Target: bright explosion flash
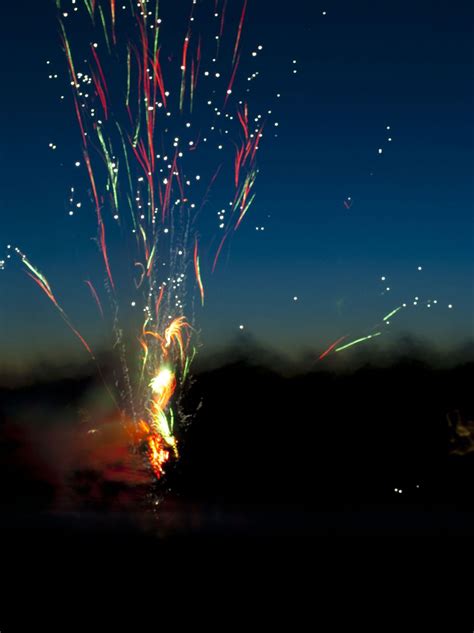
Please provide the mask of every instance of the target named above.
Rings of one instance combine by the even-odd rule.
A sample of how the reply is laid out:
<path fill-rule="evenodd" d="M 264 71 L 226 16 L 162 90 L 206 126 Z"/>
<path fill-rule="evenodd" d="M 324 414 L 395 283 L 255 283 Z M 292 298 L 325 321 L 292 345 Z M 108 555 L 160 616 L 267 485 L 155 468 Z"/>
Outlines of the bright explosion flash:
<path fill-rule="evenodd" d="M 175 378 L 172 371 L 167 368 L 163 368 L 159 373 L 151 382 L 150 385 L 152 391 L 160 400 L 164 399 L 166 403 L 169 399 L 168 395 L 164 398 L 162 396 L 168 392 L 171 392 L 171 396 L 174 389 Z"/>

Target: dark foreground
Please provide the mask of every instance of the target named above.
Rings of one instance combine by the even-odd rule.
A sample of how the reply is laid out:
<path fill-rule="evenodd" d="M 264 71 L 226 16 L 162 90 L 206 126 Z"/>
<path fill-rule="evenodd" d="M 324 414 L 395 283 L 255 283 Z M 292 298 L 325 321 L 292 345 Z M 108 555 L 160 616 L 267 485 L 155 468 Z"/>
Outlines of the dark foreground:
<path fill-rule="evenodd" d="M 376 618 L 366 601 L 385 605 L 385 618 L 393 619 L 413 600 L 426 626 L 405 620 L 404 630 L 470 630 L 469 583 L 461 581 L 462 569 L 471 569 L 474 526 L 473 480 L 474 454 L 471 450 L 471 363 L 443 371 L 410 360 L 386 369 L 367 366 L 353 373 L 311 373 L 290 377 L 242 361 L 199 375 L 183 406 L 198 413 L 182 440 L 182 459 L 172 469 L 163 487 L 155 491 L 140 459 L 127 455 L 117 426 L 96 397 L 89 396 L 97 387 L 89 377 L 1 390 L 0 443 L 2 573 L 5 625 L 0 621 L 0 631 L 32 630 L 25 622 L 34 614 L 40 630 L 69 630 L 56 605 L 65 604 L 78 618 L 98 603 L 109 619 L 105 627 L 94 620 L 86 630 L 122 631 L 121 615 L 129 611 L 155 625 L 170 616 L 179 624 L 189 613 L 174 611 L 193 597 L 202 607 L 191 614 L 222 630 L 249 610 L 265 613 L 262 626 L 239 625 L 267 630 L 273 617 L 288 618 L 285 628 L 300 630 L 299 617 L 316 629 L 328 594 L 340 604 L 332 612 L 333 630 L 346 630 L 335 624 L 343 614 L 355 625 Z M 348 594 L 358 602 L 358 610 L 349 612 L 340 601 Z M 430 615 L 439 623 L 447 616 L 448 628 L 429 629 Z M 132 630 L 159 630 L 137 620 Z M 224 621 L 216 615 L 223 604 L 228 604 Z M 100 410 L 104 421 L 98 424 L 92 412 Z M 388 630 L 385 621 L 374 619 L 380 630 Z M 426 604 L 421 596 L 427 591 L 430 598 Z"/>
<path fill-rule="evenodd" d="M 87 375 L 51 380 L 41 378 L 28 385 L 0 389 L 0 509 L 4 525 L 68 526 L 80 533 L 108 528 L 154 531 L 162 538 L 216 535 L 267 535 L 326 533 L 421 531 L 436 533 L 468 529 L 472 526 L 474 458 L 474 413 L 471 391 L 474 364 L 466 362 L 450 369 L 436 369 L 419 361 L 404 359 L 386 368 L 368 364 L 350 372 L 311 371 L 290 375 L 241 360 L 197 375 L 182 404 L 184 413 L 193 413 L 191 422 L 179 437 L 181 458 L 167 469 L 167 476 L 157 487 L 140 452 L 130 452 L 129 439 L 115 410 L 111 408 L 101 385 Z"/>

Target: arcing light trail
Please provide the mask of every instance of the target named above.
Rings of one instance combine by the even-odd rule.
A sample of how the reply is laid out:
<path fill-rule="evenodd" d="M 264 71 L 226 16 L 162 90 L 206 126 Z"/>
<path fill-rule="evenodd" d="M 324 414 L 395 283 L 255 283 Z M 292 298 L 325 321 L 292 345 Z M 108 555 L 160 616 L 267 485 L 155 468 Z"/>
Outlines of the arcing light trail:
<path fill-rule="evenodd" d="M 368 340 L 372 339 L 381 335 L 381 332 L 377 332 L 375 333 L 355 340 L 345 345 L 338 347 L 335 348 L 335 352 L 340 352 L 351 347 Z"/>
<path fill-rule="evenodd" d="M 241 78 L 243 62 L 254 67 L 262 44 L 248 51 L 244 44 L 245 23 L 250 3 L 246 0 L 229 3 L 225 0 L 189 0 L 178 4 L 173 0 L 141 0 L 118 3 L 114 0 L 56 0 L 60 37 L 72 92 L 71 113 L 78 126 L 80 156 L 74 166 L 83 168 L 84 186 L 88 189 L 95 217 L 96 240 L 104 273 L 106 297 L 90 279 L 85 280 L 101 320 L 110 320 L 121 355 L 123 371 L 121 399 L 133 418 L 136 432 L 158 479 L 172 455 L 178 456 L 176 425 L 180 418 L 179 398 L 197 348 L 193 323 L 194 287 L 203 305 L 205 300 L 201 251 L 203 242 L 214 270 L 231 235 L 241 226 L 255 198 L 258 153 L 269 113 L 252 112 L 247 78 Z M 17 249 L 29 274 L 49 299 L 94 360 L 92 347 L 79 332 L 57 300 L 46 277 Z M 137 370 L 128 363 L 119 315 L 131 309 L 140 315 L 135 337 Z M 209 193 L 219 180 L 217 227 L 220 237 L 215 242 L 208 238 Z M 128 266 L 128 278 L 124 273 L 123 253 L 132 253 Z M 77 203 L 71 217 L 88 205 Z M 117 253 L 118 237 L 123 245 Z"/>
<path fill-rule="evenodd" d="M 320 361 L 333 354 L 339 353 L 361 344 L 368 342 L 383 335 L 382 327 L 391 326 L 391 320 L 409 307 L 409 302 L 404 302 L 388 312 L 370 331 L 364 335 L 344 343 L 349 337 L 348 334 L 339 338 L 334 342 L 324 351 L 320 355 L 318 359 Z M 415 296 L 412 301 L 410 307 L 415 307 L 420 306 L 430 308 L 438 304 L 438 299 L 430 299 L 421 301 L 419 296 Z M 389 287 L 385 287 L 384 291 L 380 294 L 384 295 L 392 289 Z M 383 275 L 380 280 L 385 283 L 387 278 Z M 422 271 L 423 269 L 420 265 L 417 270 Z M 452 304 L 449 304 L 447 308 L 452 309 Z"/>

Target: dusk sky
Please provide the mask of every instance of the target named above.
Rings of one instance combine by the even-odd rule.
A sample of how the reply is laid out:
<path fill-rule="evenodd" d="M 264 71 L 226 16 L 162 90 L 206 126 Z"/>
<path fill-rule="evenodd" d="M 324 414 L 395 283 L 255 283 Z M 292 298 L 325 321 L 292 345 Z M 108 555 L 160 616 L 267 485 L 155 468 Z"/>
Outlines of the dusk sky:
<path fill-rule="evenodd" d="M 200 255 L 207 300 L 204 308 L 196 308 L 195 321 L 207 349 L 242 336 L 242 330 L 264 344 L 289 352 L 304 347 L 320 352 L 342 335 L 363 336 L 386 314 L 406 301 L 407 305 L 380 340 L 390 344 L 406 333 L 443 347 L 461 344 L 473 336 L 473 101 L 472 48 L 474 9 L 469 2 L 448 3 L 424 0 L 395 2 L 334 0 L 290 3 L 254 0 L 249 5 L 243 39 L 248 50 L 263 44 L 257 61 L 245 58 L 239 70 L 244 76 L 258 69 L 264 86 L 255 99 L 262 110 L 272 109 L 276 122 L 265 136 L 259 154 L 255 201 L 212 275 L 212 248 Z M 83 193 L 84 212 L 68 216 L 71 175 L 81 148 L 53 0 L 28 0 L 0 5 L 1 38 L 0 261 L 5 257 L 7 244 L 18 246 L 49 280 L 66 311 L 88 340 L 101 348 L 104 329 L 83 279 L 92 278 L 100 285 L 99 258 L 93 244 L 93 205 Z M 0 274 L 0 342 L 3 359 L 80 358 L 85 352 L 39 288 L 24 274 L 21 262 L 12 259 Z M 188 11 L 188 2 L 177 0 L 175 12 Z M 215 217 L 212 194 L 206 210 Z M 176 34 L 178 56 L 183 33 Z M 59 74 L 56 80 L 47 79 L 51 72 Z"/>

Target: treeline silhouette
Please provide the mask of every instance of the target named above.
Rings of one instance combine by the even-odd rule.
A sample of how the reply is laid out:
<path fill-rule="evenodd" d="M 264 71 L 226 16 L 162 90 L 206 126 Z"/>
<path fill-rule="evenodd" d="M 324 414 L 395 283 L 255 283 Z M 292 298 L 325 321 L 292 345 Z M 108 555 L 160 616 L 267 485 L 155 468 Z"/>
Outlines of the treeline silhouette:
<path fill-rule="evenodd" d="M 381 368 L 369 364 L 348 372 L 315 371 L 288 376 L 244 360 L 200 374 L 188 395 L 186 405 L 190 411 L 202 404 L 184 438 L 183 456 L 177 467 L 173 484 L 185 498 L 211 500 L 218 503 L 230 500 L 240 503 L 300 503 L 310 507 L 337 506 L 346 503 L 381 503 L 407 501 L 457 501 L 470 503 L 471 478 L 455 472 L 459 463 L 473 471 L 469 460 L 450 460 L 448 416 L 454 409 L 473 419 L 471 391 L 473 364 L 467 363 L 451 369 L 434 368 L 418 360 L 404 359 L 393 365 Z M 395 487 L 403 492 L 394 494 Z"/>
<path fill-rule="evenodd" d="M 474 363 L 468 362 L 449 368 L 437 367 L 409 357 L 383 367 L 368 362 L 354 370 L 314 369 L 303 372 L 290 372 L 260 364 L 255 358 L 242 357 L 197 373 L 183 398 L 182 408 L 192 421 L 180 434 L 181 457 L 169 470 L 165 481 L 155 488 L 160 496 L 165 490 L 165 508 L 188 507 L 193 504 L 204 507 L 296 507 L 299 511 L 330 510 L 387 504 L 391 506 L 445 504 L 470 510 L 473 454 L 453 450 L 453 420 L 474 420 L 471 388 Z M 78 426 L 87 406 L 89 419 L 95 420 L 91 402 L 85 404 L 91 389 L 100 390 L 97 379 L 86 372 L 77 376 L 0 389 L 0 441 L 1 507 L 5 510 L 54 510 L 58 498 L 56 478 L 47 474 L 50 465 L 29 440 L 29 425 L 24 423 L 34 417 L 37 434 L 54 418 L 71 427 Z M 104 512 L 134 508 L 141 511 L 156 498 L 150 494 L 150 479 L 141 483 L 130 477 L 130 464 L 124 464 L 123 453 L 102 468 L 74 462 L 61 485 L 71 489 L 69 508 L 85 511 Z"/>

